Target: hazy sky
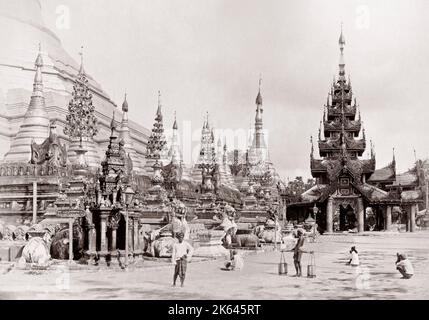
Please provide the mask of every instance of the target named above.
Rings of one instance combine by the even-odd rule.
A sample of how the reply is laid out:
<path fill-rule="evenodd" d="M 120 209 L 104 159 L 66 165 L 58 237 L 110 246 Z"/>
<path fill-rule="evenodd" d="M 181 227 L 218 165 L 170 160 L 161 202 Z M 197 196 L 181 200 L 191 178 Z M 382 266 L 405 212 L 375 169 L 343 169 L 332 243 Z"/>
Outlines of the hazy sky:
<path fill-rule="evenodd" d="M 102 86 L 118 104 L 122 103 L 123 91 L 127 91 L 131 117 L 148 128 L 152 127 L 156 106 L 157 90 L 161 90 L 166 126 L 172 126 L 173 113 L 176 109 L 179 125 L 183 128 L 183 121 L 191 121 L 192 130 L 200 129 L 205 112 L 209 111 L 214 126 L 223 129 L 247 129 L 254 120 L 259 73 L 263 77 L 262 91 L 264 102 L 264 126 L 269 132 L 269 144 L 271 157 L 282 177 L 309 176 L 310 135 L 316 136 L 333 75 L 338 71 L 340 21 L 344 21 L 346 73 L 350 74 L 354 92 L 361 110 L 367 138 L 374 140 L 377 157 L 377 168 L 385 165 L 392 159 L 392 147 L 396 148 L 397 167 L 403 172 L 414 162 L 413 147 L 419 157 L 429 157 L 429 140 L 425 130 L 428 116 L 429 70 L 429 44 L 428 27 L 429 1 L 349 1 L 221 0 L 144 1 L 140 0 L 41 0 L 45 22 L 61 39 L 66 50 L 77 59 L 81 44 L 85 46 L 85 68 Z M 58 27 L 58 13 L 64 10 L 64 5 L 70 15 L 69 28 Z"/>

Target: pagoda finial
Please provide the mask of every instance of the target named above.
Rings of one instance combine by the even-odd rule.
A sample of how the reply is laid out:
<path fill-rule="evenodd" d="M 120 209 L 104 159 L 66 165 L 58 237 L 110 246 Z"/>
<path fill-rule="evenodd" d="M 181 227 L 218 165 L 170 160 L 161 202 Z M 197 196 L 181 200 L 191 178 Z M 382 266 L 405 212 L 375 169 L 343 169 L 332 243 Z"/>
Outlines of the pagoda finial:
<path fill-rule="evenodd" d="M 339 72 L 340 80 L 345 81 L 345 70 L 344 55 L 345 39 L 344 35 L 343 34 L 343 24 L 341 21 L 341 32 L 339 40 L 340 54 L 339 68 Z"/>
<path fill-rule="evenodd" d="M 395 153 L 395 147 L 393 147 L 393 154 L 392 161 L 392 165 L 395 165 L 396 164 Z"/>
<path fill-rule="evenodd" d="M 208 129 L 210 128 L 209 121 L 209 113 L 210 112 L 206 111 L 206 115 L 205 128 Z"/>
<path fill-rule="evenodd" d="M 314 137 L 310 136 L 311 150 L 311 152 L 310 157 L 313 158 L 314 156 L 314 149 L 313 138 Z"/>
<path fill-rule="evenodd" d="M 111 122 L 110 127 L 113 133 L 113 130 L 116 130 L 115 117 L 115 110 L 113 110 L 113 113 Z"/>
<path fill-rule="evenodd" d="M 319 141 L 321 141 L 321 137 L 322 125 L 322 121 L 320 121 L 320 123 L 318 135 Z"/>
<path fill-rule="evenodd" d="M 174 111 L 174 117 L 173 130 L 177 130 L 178 128 L 176 116 L 176 111 Z"/>
<path fill-rule="evenodd" d="M 158 104 L 157 115 L 161 115 L 161 110 L 162 106 L 161 99 L 161 92 L 162 91 L 158 90 Z"/>
<path fill-rule="evenodd" d="M 80 50 L 79 54 L 81 57 L 81 63 L 79 71 L 79 74 L 83 74 L 85 73 L 83 59 L 83 53 L 84 55 L 83 51 L 84 47 L 82 45 L 81 47 L 81 52 Z"/>
<path fill-rule="evenodd" d="M 42 55 L 41 44 L 39 41 L 38 48 L 38 53 L 37 57 L 35 61 L 35 67 L 36 71 L 33 84 L 33 96 L 39 96 L 43 97 L 43 87 L 42 70 L 43 64 L 44 66 Z"/>
<path fill-rule="evenodd" d="M 258 106 L 262 105 L 262 100 L 261 91 L 262 77 L 260 74 L 259 81 L 259 85 L 258 94 L 256 99 L 256 103 Z"/>
<path fill-rule="evenodd" d="M 128 106 L 127 97 L 127 93 L 125 93 L 124 98 L 124 100 L 122 106 L 122 111 L 124 112 L 128 112 Z"/>
<path fill-rule="evenodd" d="M 417 157 L 415 148 L 413 148 L 413 151 L 416 164 L 417 162 Z"/>

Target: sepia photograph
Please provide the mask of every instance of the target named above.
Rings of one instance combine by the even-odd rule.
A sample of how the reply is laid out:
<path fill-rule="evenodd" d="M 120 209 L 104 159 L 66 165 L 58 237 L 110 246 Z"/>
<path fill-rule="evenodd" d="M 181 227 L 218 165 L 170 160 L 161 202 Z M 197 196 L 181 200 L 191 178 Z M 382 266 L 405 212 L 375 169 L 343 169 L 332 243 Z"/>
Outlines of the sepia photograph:
<path fill-rule="evenodd" d="M 429 110 L 425 96 L 429 91 L 429 0 L 329 0 L 158 0 L 0 0 L 0 300 L 161 300 L 168 304 L 159 309 L 165 316 L 262 316 L 268 300 L 429 300 L 429 137 L 426 128 Z M 207 305 L 191 304 L 202 299 Z"/>

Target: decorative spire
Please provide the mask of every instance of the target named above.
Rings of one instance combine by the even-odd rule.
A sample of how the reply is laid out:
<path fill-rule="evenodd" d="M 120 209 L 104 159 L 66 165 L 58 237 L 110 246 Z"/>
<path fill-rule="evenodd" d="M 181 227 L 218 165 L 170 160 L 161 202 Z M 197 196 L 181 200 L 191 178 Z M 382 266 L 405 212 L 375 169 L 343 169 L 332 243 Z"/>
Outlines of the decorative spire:
<path fill-rule="evenodd" d="M 318 133 L 318 137 L 319 141 L 321 141 L 321 137 L 322 125 L 322 121 L 320 121 L 319 132 Z"/>
<path fill-rule="evenodd" d="M 166 141 L 164 135 L 163 120 L 161 108 L 161 101 L 160 97 L 161 97 L 160 91 L 158 91 L 158 106 L 155 119 L 155 122 L 153 126 L 152 132 L 147 144 L 147 153 L 146 157 L 150 159 L 161 159 L 163 153 L 166 145 Z"/>
<path fill-rule="evenodd" d="M 174 111 L 174 117 L 173 130 L 178 130 L 178 128 L 176 116 L 176 111 Z"/>
<path fill-rule="evenodd" d="M 223 157 L 222 161 L 223 165 L 226 165 L 227 163 L 227 148 L 226 137 L 224 137 L 223 152 Z"/>
<path fill-rule="evenodd" d="M 395 147 L 393 147 L 393 153 L 392 162 L 392 166 L 395 166 L 396 165 L 395 152 Z"/>
<path fill-rule="evenodd" d="M 128 106 L 127 97 L 127 93 L 125 93 L 124 100 L 122 106 L 122 111 L 126 113 L 127 113 L 129 109 Z"/>
<path fill-rule="evenodd" d="M 156 112 L 157 116 L 161 117 L 161 121 L 162 119 L 162 110 L 161 97 L 161 93 L 162 92 L 158 91 L 158 103 L 157 114 Z"/>
<path fill-rule="evenodd" d="M 259 87 L 258 94 L 256 98 L 256 105 L 261 106 L 263 101 L 262 102 L 261 90 L 262 78 L 260 74 L 259 83 Z"/>
<path fill-rule="evenodd" d="M 310 156 L 312 160 L 314 157 L 314 149 L 313 138 L 314 137 L 310 136 L 311 149 L 311 153 Z"/>
<path fill-rule="evenodd" d="M 44 64 L 43 61 L 41 49 L 41 43 L 39 43 L 39 49 L 37 57 L 35 63 L 35 67 L 36 71 L 34 79 L 33 88 L 33 94 L 31 95 L 36 96 L 43 97 L 43 88 L 42 69 Z"/>
<path fill-rule="evenodd" d="M 69 103 L 68 108 L 68 113 L 66 117 L 66 125 L 64 129 L 64 133 L 74 140 L 82 136 L 92 139 L 98 132 L 97 124 L 97 120 L 94 113 L 95 109 L 92 103 L 92 95 L 89 88 L 88 81 L 83 68 L 83 53 L 81 53 L 82 59 L 81 67 L 76 79 L 73 87 L 72 98 Z"/>
<path fill-rule="evenodd" d="M 111 122 L 110 126 L 111 130 L 111 137 L 113 137 L 115 135 L 117 127 L 116 128 L 115 114 L 115 110 L 113 110 L 113 113 Z"/>
<path fill-rule="evenodd" d="M 83 59 L 83 51 L 84 47 L 82 45 L 81 48 L 81 52 L 80 50 L 79 54 L 81 57 L 81 63 L 80 65 L 79 74 L 85 74 Z"/>
<path fill-rule="evenodd" d="M 345 42 L 345 38 L 343 34 L 343 25 L 341 22 L 341 32 L 339 40 L 340 53 L 339 72 L 339 76 L 340 76 L 339 80 L 341 81 L 345 81 L 345 71 L 344 52 Z"/>
<path fill-rule="evenodd" d="M 168 156 L 173 164 L 180 164 L 182 161 L 182 156 L 178 139 L 178 128 L 176 116 L 176 111 L 174 111 L 174 115 L 173 132 L 172 134 L 170 148 L 168 152 Z"/>

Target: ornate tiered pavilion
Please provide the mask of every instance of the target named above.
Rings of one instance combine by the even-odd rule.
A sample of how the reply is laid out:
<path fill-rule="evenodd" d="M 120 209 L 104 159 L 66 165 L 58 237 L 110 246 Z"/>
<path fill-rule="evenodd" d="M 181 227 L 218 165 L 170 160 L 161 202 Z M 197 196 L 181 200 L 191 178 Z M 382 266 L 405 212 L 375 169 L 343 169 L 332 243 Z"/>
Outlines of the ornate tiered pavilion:
<path fill-rule="evenodd" d="M 346 79 L 344 57 L 345 39 L 342 30 L 339 40 L 340 53 L 339 74 L 334 80 L 324 110 L 323 119 L 320 125 L 318 141 L 319 159 L 315 158 L 312 138 L 310 162 L 312 176 L 316 179 L 316 185 L 301 195 L 301 202 L 289 204 L 287 216 L 289 220 L 302 221 L 312 213 L 322 231 L 328 232 L 349 230 L 360 232 L 367 230 L 390 230 L 392 223 L 392 207 L 400 206 L 405 213 L 408 231 L 414 231 L 417 205 L 421 200 L 421 193 L 417 190 L 412 190 L 412 194 L 390 188 L 395 185 L 396 175 L 395 160 L 384 168 L 375 171 L 375 153 L 371 143 L 370 158 L 365 160 L 362 156 L 367 146 L 365 132 L 356 100 L 353 95 L 350 79 Z"/>

